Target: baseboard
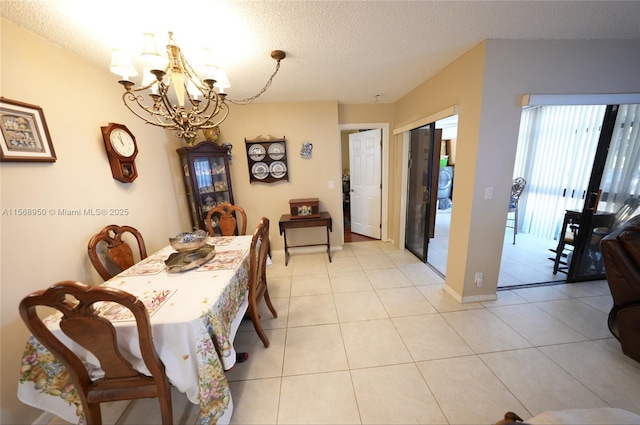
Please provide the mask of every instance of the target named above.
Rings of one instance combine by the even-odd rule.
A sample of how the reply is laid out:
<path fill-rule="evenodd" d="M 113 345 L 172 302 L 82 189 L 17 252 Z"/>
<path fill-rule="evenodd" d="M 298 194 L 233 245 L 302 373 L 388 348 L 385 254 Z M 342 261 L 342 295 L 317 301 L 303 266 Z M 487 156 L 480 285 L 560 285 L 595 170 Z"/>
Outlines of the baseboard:
<path fill-rule="evenodd" d="M 462 304 L 466 303 L 470 303 L 486 301 L 494 301 L 497 299 L 497 295 L 495 294 L 475 295 L 473 296 L 466 296 L 462 297 L 455 291 L 445 283 L 442 288 L 451 296 L 457 301 Z"/>

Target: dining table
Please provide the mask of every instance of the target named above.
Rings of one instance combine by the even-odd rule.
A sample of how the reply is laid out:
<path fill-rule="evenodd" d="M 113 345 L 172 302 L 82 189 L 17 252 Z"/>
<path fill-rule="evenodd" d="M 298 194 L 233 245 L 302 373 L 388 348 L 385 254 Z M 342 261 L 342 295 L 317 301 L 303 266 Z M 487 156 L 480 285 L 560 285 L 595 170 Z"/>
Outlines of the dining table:
<path fill-rule="evenodd" d="M 225 372 L 235 365 L 236 357 L 233 340 L 248 306 L 249 250 L 252 236 L 208 237 L 207 244 L 215 246 L 215 254 L 212 259 L 196 268 L 178 272 L 170 271 L 165 263 L 175 251 L 170 244 L 102 284 L 134 294 L 143 301 L 150 316 L 154 346 L 165 367 L 169 382 L 193 403 L 199 405 L 201 424 L 229 424 L 233 411 L 233 403 Z M 71 423 L 83 423 L 82 407 L 79 397 L 64 366 L 30 334 L 23 354 L 18 387 L 18 397 L 22 402 L 54 414 Z M 117 331 L 118 345 L 127 347 L 134 367 L 142 373 L 148 373 L 137 345 L 137 331 L 132 317 L 127 309 L 104 303 L 97 311 L 113 322 Z M 56 312 L 44 319 L 47 326 L 73 350 L 83 358 L 90 370 L 99 369 L 99 364 L 93 355 L 66 338 L 59 328 L 60 313 Z"/>

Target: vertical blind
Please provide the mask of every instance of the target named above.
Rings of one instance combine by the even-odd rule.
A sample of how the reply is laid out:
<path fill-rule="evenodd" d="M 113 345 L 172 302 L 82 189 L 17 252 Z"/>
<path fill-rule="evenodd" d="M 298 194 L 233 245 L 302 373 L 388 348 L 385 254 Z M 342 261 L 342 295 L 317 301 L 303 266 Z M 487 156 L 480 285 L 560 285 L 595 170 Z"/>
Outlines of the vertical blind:
<path fill-rule="evenodd" d="M 527 180 L 527 186 L 519 204 L 520 216 L 519 231 L 547 239 L 557 239 L 566 209 L 581 209 L 586 194 L 606 106 L 541 106 L 524 109 L 522 113 L 514 176 L 522 176 Z"/>
<path fill-rule="evenodd" d="M 581 106 L 541 106 L 523 109 L 514 172 L 514 177 L 523 176 L 527 181 L 527 186 L 519 203 L 520 215 L 519 231 L 547 239 L 557 239 L 566 209 L 582 209 L 592 169 L 606 106 L 601 104 Z M 616 212 L 628 197 L 640 195 L 640 109 L 639 105 L 620 105 L 601 183 L 603 194 L 597 210 Z"/>
<path fill-rule="evenodd" d="M 618 112 L 607 159 L 605 165 L 601 187 L 605 195 L 604 200 L 601 204 L 601 210 L 615 212 L 624 204 L 625 200 L 632 196 L 637 197 L 640 193 L 639 177 L 640 173 L 640 120 L 640 105 L 621 105 Z"/>

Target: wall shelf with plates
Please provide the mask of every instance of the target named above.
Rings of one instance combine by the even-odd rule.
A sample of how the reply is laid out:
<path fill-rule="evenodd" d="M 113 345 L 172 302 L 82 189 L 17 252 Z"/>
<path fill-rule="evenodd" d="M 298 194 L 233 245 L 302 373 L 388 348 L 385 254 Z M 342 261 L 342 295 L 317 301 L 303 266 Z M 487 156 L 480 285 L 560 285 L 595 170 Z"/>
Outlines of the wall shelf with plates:
<path fill-rule="evenodd" d="M 286 144 L 286 140 L 284 137 L 280 139 L 272 138 L 267 138 L 245 139 L 248 162 L 248 167 L 250 183 L 256 182 L 271 183 L 281 181 L 288 181 L 288 173 Z"/>

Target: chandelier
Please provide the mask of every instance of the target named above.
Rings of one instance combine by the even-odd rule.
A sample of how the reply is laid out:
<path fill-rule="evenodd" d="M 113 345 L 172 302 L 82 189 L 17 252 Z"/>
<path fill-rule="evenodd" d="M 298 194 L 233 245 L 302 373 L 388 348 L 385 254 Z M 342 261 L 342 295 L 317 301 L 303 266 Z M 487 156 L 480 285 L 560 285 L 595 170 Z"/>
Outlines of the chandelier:
<path fill-rule="evenodd" d="M 148 67 L 144 70 L 141 86 L 137 87 L 129 78 L 139 74 L 123 50 L 113 49 L 110 71 L 122 77 L 118 82 L 125 88 L 122 98 L 125 105 L 132 113 L 147 123 L 175 131 L 175 135 L 190 144 L 195 141 L 198 130 L 214 129 L 227 118 L 229 111 L 227 102 L 235 104 L 247 104 L 252 102 L 268 89 L 280 66 L 280 61 L 286 57 L 285 52 L 278 50 L 271 51 L 271 56 L 277 63 L 275 70 L 261 91 L 257 94 L 249 98 L 238 100 L 227 99 L 225 91 L 230 85 L 226 72 L 212 63 L 210 51 L 205 51 L 204 58 L 197 72 L 187 61 L 173 39 L 173 33 L 169 31 L 169 39 L 166 48 L 166 56 L 158 53 L 154 34 L 144 34 L 144 45 L 141 57 Z M 148 92 L 148 99 L 141 95 Z"/>

